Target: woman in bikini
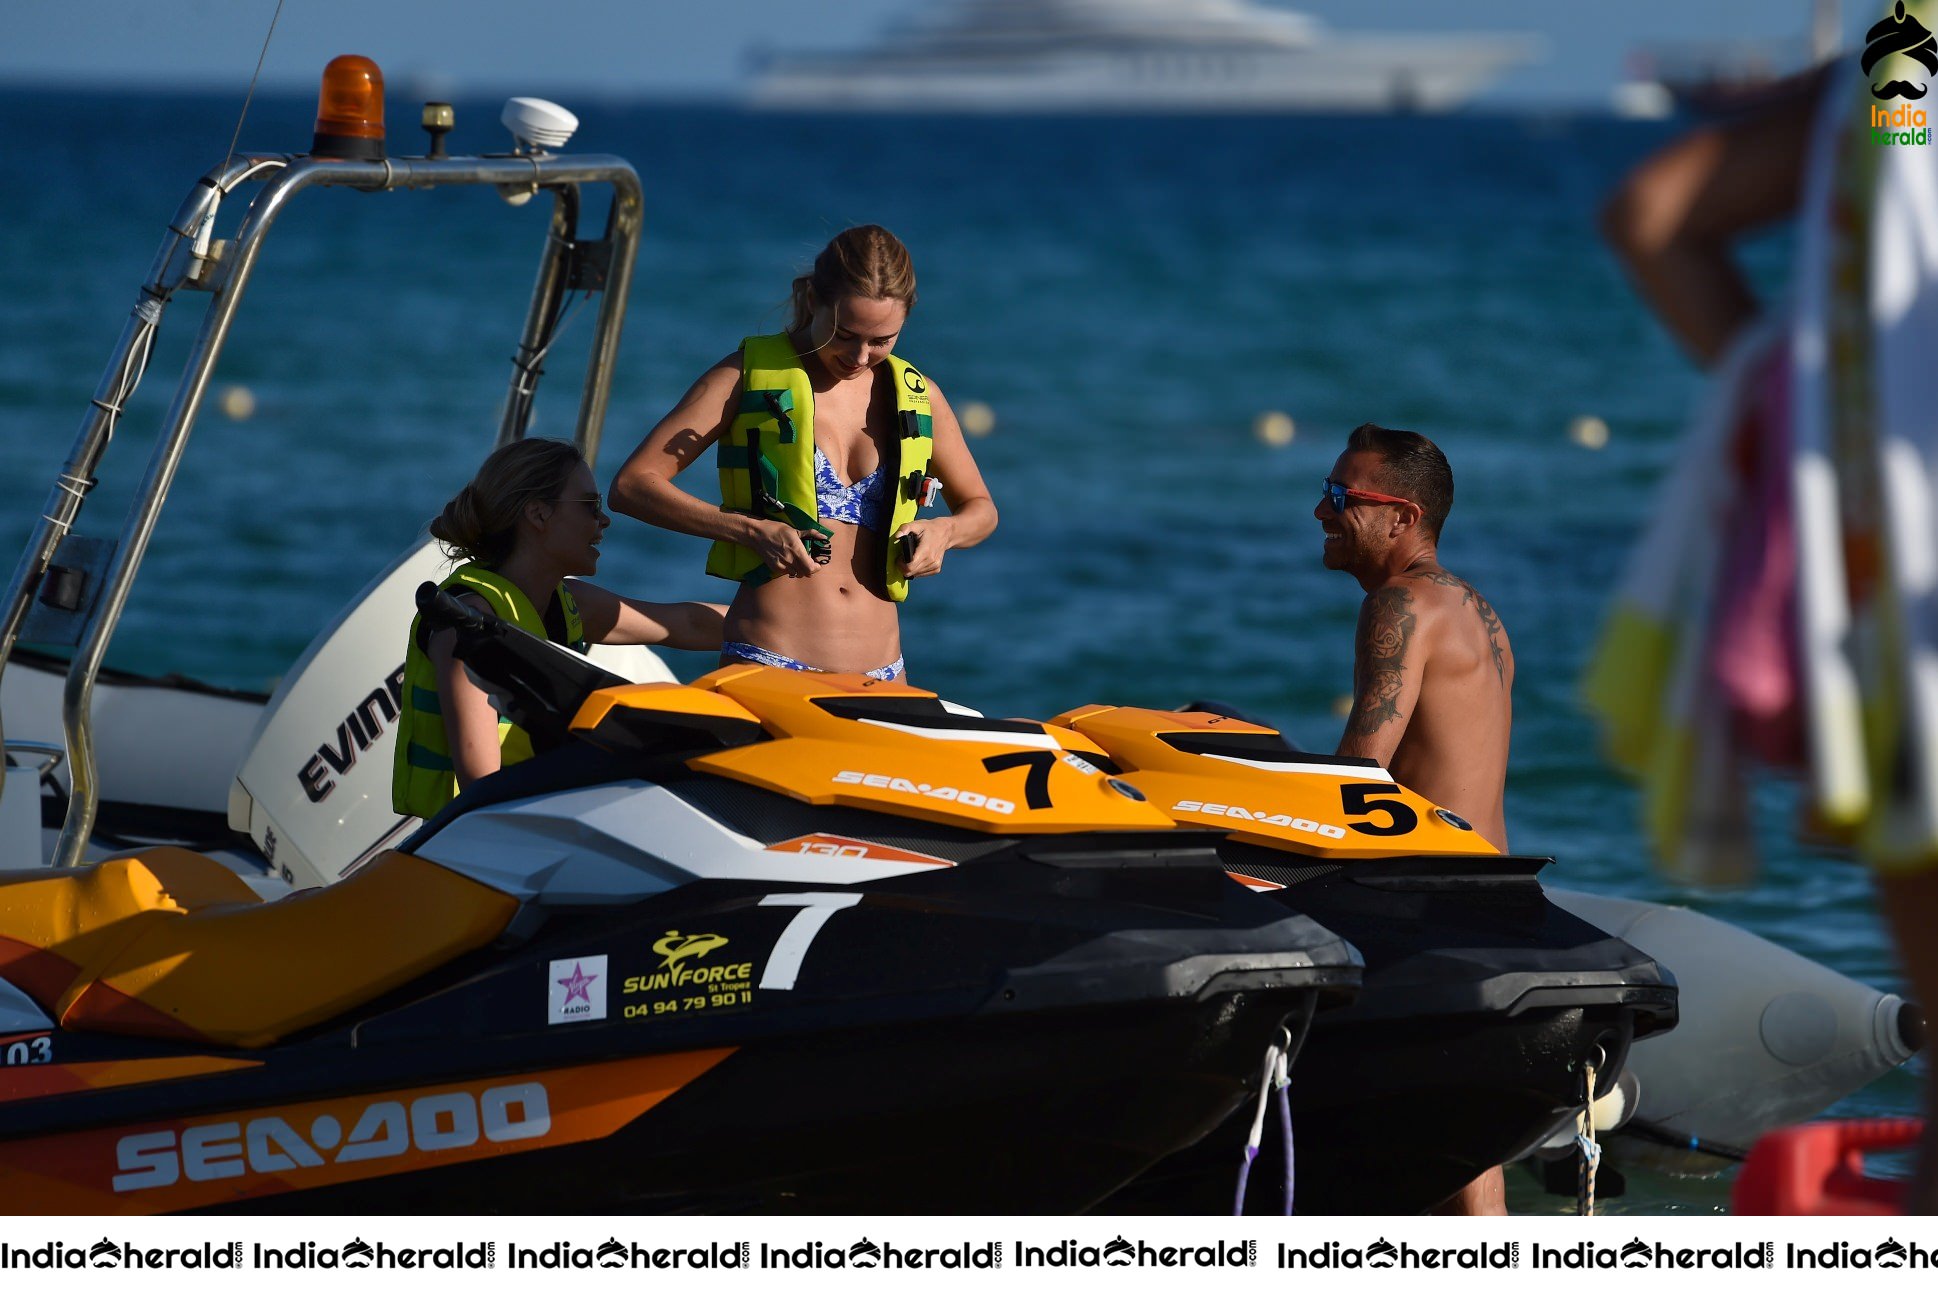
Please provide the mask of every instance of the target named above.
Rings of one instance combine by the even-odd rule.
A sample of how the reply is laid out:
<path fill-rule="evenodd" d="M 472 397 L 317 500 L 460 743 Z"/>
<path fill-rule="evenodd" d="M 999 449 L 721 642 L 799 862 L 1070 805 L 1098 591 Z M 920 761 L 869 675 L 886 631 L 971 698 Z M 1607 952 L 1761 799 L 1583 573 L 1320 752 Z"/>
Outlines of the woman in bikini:
<path fill-rule="evenodd" d="M 949 550 L 981 543 L 997 524 L 997 513 L 949 404 L 922 373 L 891 353 L 915 300 L 915 276 L 906 248 L 887 230 L 869 224 L 840 233 L 793 284 L 791 322 L 785 333 L 751 338 L 704 373 L 622 466 L 609 492 L 612 509 L 666 528 L 715 540 L 707 571 L 741 582 L 728 612 L 722 657 L 799 670 L 841 671 L 899 680 L 904 671 L 896 607 L 911 580 L 938 573 Z M 681 490 L 673 479 L 717 444 L 724 504 L 716 507 Z M 915 518 L 936 481 L 950 514 Z"/>

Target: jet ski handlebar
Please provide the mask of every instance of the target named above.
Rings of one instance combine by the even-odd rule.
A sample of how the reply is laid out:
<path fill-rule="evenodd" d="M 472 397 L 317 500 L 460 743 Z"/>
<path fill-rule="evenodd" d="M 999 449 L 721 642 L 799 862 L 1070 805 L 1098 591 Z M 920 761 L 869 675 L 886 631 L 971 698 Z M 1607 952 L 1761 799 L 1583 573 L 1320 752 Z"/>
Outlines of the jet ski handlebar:
<path fill-rule="evenodd" d="M 418 587 L 415 598 L 417 608 L 425 624 L 434 630 L 457 629 L 461 632 L 482 632 L 492 635 L 500 634 L 506 625 L 503 621 L 461 601 L 434 583 L 426 581 Z"/>
<path fill-rule="evenodd" d="M 433 630 L 456 630 L 453 654 L 464 663 L 480 684 L 497 698 L 500 711 L 529 733 L 535 750 L 557 747 L 568 739 L 571 721 L 589 696 L 597 690 L 628 684 L 625 679 L 597 666 L 576 652 L 530 634 L 486 612 L 466 604 L 428 580 L 419 586 L 415 600 L 424 625 Z"/>

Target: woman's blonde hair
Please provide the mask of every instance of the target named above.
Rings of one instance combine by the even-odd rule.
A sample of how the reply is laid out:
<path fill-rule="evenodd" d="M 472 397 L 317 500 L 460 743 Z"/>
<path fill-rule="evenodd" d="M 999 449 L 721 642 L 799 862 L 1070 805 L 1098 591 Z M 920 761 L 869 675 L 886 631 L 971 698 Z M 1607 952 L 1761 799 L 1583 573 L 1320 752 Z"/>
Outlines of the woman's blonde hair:
<path fill-rule="evenodd" d="M 574 471 L 586 462 L 572 443 L 546 438 L 526 438 L 498 447 L 483 461 L 474 479 L 450 500 L 428 528 L 450 557 L 494 567 L 511 554 L 516 538 L 518 520 L 529 501 L 557 501 Z"/>
<path fill-rule="evenodd" d="M 872 224 L 849 228 L 835 237 L 818 255 L 810 272 L 793 279 L 791 294 L 792 319 L 789 331 L 800 332 L 808 329 L 815 306 L 854 297 L 902 301 L 911 311 L 916 303 L 916 278 L 910 255 L 902 242 L 886 229 Z"/>

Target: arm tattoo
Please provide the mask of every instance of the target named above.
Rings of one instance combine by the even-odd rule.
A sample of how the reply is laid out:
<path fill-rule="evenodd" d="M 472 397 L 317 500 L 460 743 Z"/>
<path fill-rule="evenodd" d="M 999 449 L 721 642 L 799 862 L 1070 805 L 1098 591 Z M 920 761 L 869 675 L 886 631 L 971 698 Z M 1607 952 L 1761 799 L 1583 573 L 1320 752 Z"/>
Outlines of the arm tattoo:
<path fill-rule="evenodd" d="M 1503 624 L 1492 606 L 1469 583 L 1441 569 L 1434 569 L 1419 573 L 1423 579 L 1460 590 L 1463 595 L 1463 604 L 1473 605 L 1487 633 L 1489 646 L 1498 677 L 1503 686 L 1507 684 L 1504 642 L 1505 633 Z"/>
<path fill-rule="evenodd" d="M 1398 700 L 1403 688 L 1405 658 L 1416 624 L 1409 592 L 1402 586 L 1387 586 L 1369 594 L 1362 606 L 1355 644 L 1355 701 L 1345 730 L 1348 736 L 1369 736 L 1399 716 Z"/>
<path fill-rule="evenodd" d="M 1489 644 L 1498 677 L 1503 686 L 1507 686 L 1506 659 L 1504 645 L 1505 631 L 1500 619 L 1490 603 L 1470 588 L 1477 610 L 1488 633 Z"/>

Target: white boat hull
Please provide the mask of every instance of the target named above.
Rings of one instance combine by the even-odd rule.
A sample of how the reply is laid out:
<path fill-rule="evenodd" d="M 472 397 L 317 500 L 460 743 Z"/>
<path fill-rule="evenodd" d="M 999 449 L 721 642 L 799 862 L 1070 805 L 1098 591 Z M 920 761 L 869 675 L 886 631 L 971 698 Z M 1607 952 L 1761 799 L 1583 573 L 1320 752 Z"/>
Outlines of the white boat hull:
<path fill-rule="evenodd" d="M 1804 1121 L 1909 1060 L 1922 1042 L 1923 1022 L 1914 1005 L 1897 995 L 1879 991 L 1732 925 L 1682 907 L 1548 888 L 1554 903 L 1648 954 L 1676 974 L 1681 1018 L 1676 1029 L 1633 1046 L 1626 1067 L 1635 1079 L 1626 1121 L 1636 1129 L 1625 1152 L 1656 1164 L 1683 1162 L 1649 1158 L 1648 1145 L 1739 1156 L 1767 1131 Z"/>
<path fill-rule="evenodd" d="M 1063 51 L 1002 58 L 942 58 L 840 57 L 779 59 L 756 79 L 747 96 L 750 107 L 774 111 L 882 111 L 987 114 L 1220 114 L 1446 112 L 1461 107 L 1513 65 L 1528 61 L 1539 52 L 1538 42 L 1516 38 L 1397 37 L 1377 41 L 1336 39 L 1298 49 L 1196 48 Z"/>
<path fill-rule="evenodd" d="M 389 845 L 415 825 L 390 808 L 398 679 L 417 586 L 440 578 L 450 564 L 427 536 L 385 569 L 323 630 L 270 696 L 228 691 L 180 678 L 156 679 L 104 674 L 94 688 L 94 724 L 101 805 L 85 858 L 98 859 L 144 845 L 179 844 L 219 856 L 239 871 L 261 873 L 282 891 L 331 883 L 363 858 Z M 41 825 L 58 821 L 67 784 L 66 766 L 57 766 L 42 785 L 30 767 L 11 772 L 0 800 L 0 868 L 35 868 L 50 859 L 59 830 Z M 60 716 L 65 666 L 19 653 L 6 670 L 0 696 L 7 742 L 65 746 Z M 632 681 L 672 681 L 672 673 L 650 649 L 593 646 L 592 661 Z M 33 794 L 35 806 L 23 811 L 16 790 Z"/>

